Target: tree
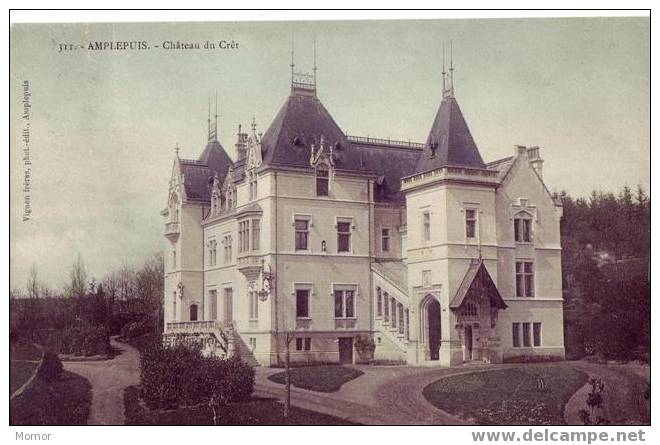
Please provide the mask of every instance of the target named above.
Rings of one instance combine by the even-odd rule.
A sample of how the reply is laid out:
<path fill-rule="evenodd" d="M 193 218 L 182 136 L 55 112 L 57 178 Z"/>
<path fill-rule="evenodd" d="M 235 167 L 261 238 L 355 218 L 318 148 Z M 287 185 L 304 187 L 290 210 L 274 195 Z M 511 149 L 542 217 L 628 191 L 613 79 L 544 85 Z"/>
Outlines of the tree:
<path fill-rule="evenodd" d="M 40 292 L 40 284 L 38 278 L 38 272 L 36 264 L 32 264 L 30 268 L 27 284 L 27 293 L 29 298 L 39 298 Z"/>
<path fill-rule="evenodd" d="M 70 282 L 68 292 L 70 297 L 81 298 L 85 296 L 87 285 L 86 283 L 87 279 L 87 274 L 84 262 L 81 255 L 78 253 L 77 260 L 73 264 L 70 270 L 69 275 Z"/>

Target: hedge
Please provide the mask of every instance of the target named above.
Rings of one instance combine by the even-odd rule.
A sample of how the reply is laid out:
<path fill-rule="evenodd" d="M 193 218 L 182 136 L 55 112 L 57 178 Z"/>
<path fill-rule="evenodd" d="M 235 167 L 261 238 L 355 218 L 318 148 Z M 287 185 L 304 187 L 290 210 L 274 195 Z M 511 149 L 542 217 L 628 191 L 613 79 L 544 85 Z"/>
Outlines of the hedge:
<path fill-rule="evenodd" d="M 107 355 L 110 351 L 109 335 L 107 329 L 103 326 L 93 326 L 89 326 L 68 328 L 62 331 L 59 351 L 64 354 L 68 354 L 88 356 L 99 355 Z"/>
<path fill-rule="evenodd" d="M 254 370 L 237 356 L 227 359 L 201 356 L 201 349 L 184 345 L 178 345 L 174 347 L 159 346 L 144 350 L 141 356 L 141 395 L 147 406 L 153 409 L 169 409 L 181 406 L 189 406 L 208 402 L 214 395 L 216 400 L 221 400 L 225 403 L 247 400 L 253 392 L 254 384 Z"/>
<path fill-rule="evenodd" d="M 62 374 L 63 368 L 62 364 L 57 355 L 51 352 L 44 352 L 42 360 L 37 371 L 37 377 L 49 383 L 58 380 Z"/>

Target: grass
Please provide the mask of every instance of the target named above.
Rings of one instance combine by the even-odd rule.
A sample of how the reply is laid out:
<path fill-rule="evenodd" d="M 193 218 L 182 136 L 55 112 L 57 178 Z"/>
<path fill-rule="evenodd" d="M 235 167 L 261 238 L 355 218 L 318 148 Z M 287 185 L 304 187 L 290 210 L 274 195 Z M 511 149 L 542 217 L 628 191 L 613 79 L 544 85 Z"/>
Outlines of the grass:
<path fill-rule="evenodd" d="M 364 374 L 363 372 L 353 368 L 337 365 L 326 365 L 324 366 L 312 366 L 290 369 L 291 385 L 301 388 L 319 392 L 338 392 L 342 385 Z M 269 376 L 268 379 L 276 383 L 285 384 L 285 372 L 280 372 Z"/>
<path fill-rule="evenodd" d="M 61 378 L 55 382 L 47 383 L 38 377 L 33 381 L 23 393 L 10 402 L 10 425 L 86 425 L 91 403 L 91 386 L 85 378 L 73 373 L 63 371 Z"/>
<path fill-rule="evenodd" d="M 42 351 L 35 344 L 29 343 L 25 343 L 22 342 L 11 345 L 10 352 L 10 358 L 12 361 L 17 360 L 35 360 L 37 361 L 41 359 Z"/>
<path fill-rule="evenodd" d="M 12 394 L 24 384 L 26 383 L 36 370 L 41 359 L 42 353 L 41 349 L 31 343 L 25 343 L 21 342 L 10 345 L 10 394 Z"/>
<path fill-rule="evenodd" d="M 12 394 L 18 389 L 25 383 L 26 383 L 36 370 L 38 366 L 39 362 L 17 361 L 10 361 L 10 394 Z"/>
<path fill-rule="evenodd" d="M 231 404 L 220 416 L 220 425 L 355 425 L 355 423 L 339 418 L 311 411 L 293 407 L 288 418 L 283 418 L 283 404 L 273 399 L 254 398 L 250 401 Z M 199 405 L 191 407 L 183 407 L 173 410 L 148 410 L 140 401 L 138 387 L 130 386 L 124 391 L 124 400 L 126 421 L 126 425 L 213 425 L 213 418 L 211 409 L 205 405 Z"/>
<path fill-rule="evenodd" d="M 507 369 L 472 373 L 448 377 L 437 381 L 424 388 L 423 395 L 431 403 L 438 408 L 467 419 L 471 419 L 482 425 L 513 425 L 564 424 L 563 411 L 565 404 L 574 393 L 587 382 L 587 375 L 564 364 L 533 364 Z"/>

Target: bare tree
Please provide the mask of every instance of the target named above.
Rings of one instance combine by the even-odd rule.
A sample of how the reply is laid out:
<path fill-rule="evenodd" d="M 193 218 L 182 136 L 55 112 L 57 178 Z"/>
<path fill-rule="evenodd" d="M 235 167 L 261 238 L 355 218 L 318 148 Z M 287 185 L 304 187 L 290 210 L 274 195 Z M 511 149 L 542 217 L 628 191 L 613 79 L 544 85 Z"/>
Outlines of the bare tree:
<path fill-rule="evenodd" d="M 79 298 L 84 297 L 87 287 L 87 274 L 86 269 L 82 257 L 79 253 L 77 259 L 73 264 L 71 269 L 69 273 L 70 282 L 69 287 L 69 295 L 73 297 Z"/>
<path fill-rule="evenodd" d="M 39 298 L 40 292 L 40 286 L 38 278 L 38 272 L 36 264 L 32 264 L 30 268 L 27 283 L 27 293 L 29 298 Z"/>

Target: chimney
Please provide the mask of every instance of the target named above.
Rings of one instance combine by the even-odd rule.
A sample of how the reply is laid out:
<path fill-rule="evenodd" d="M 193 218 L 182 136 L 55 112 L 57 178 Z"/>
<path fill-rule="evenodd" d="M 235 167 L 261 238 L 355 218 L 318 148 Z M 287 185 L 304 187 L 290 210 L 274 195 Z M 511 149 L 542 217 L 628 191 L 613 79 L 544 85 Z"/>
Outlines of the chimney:
<path fill-rule="evenodd" d="M 247 146 L 248 134 L 242 132 L 242 127 L 239 123 L 237 137 L 237 141 L 235 145 L 235 148 L 237 156 L 237 160 L 245 159 L 247 151 Z"/>
<path fill-rule="evenodd" d="M 532 146 L 527 149 L 527 156 L 531 166 L 533 167 L 541 178 L 543 178 L 543 160 L 540 156 L 540 148 L 537 146 Z"/>

